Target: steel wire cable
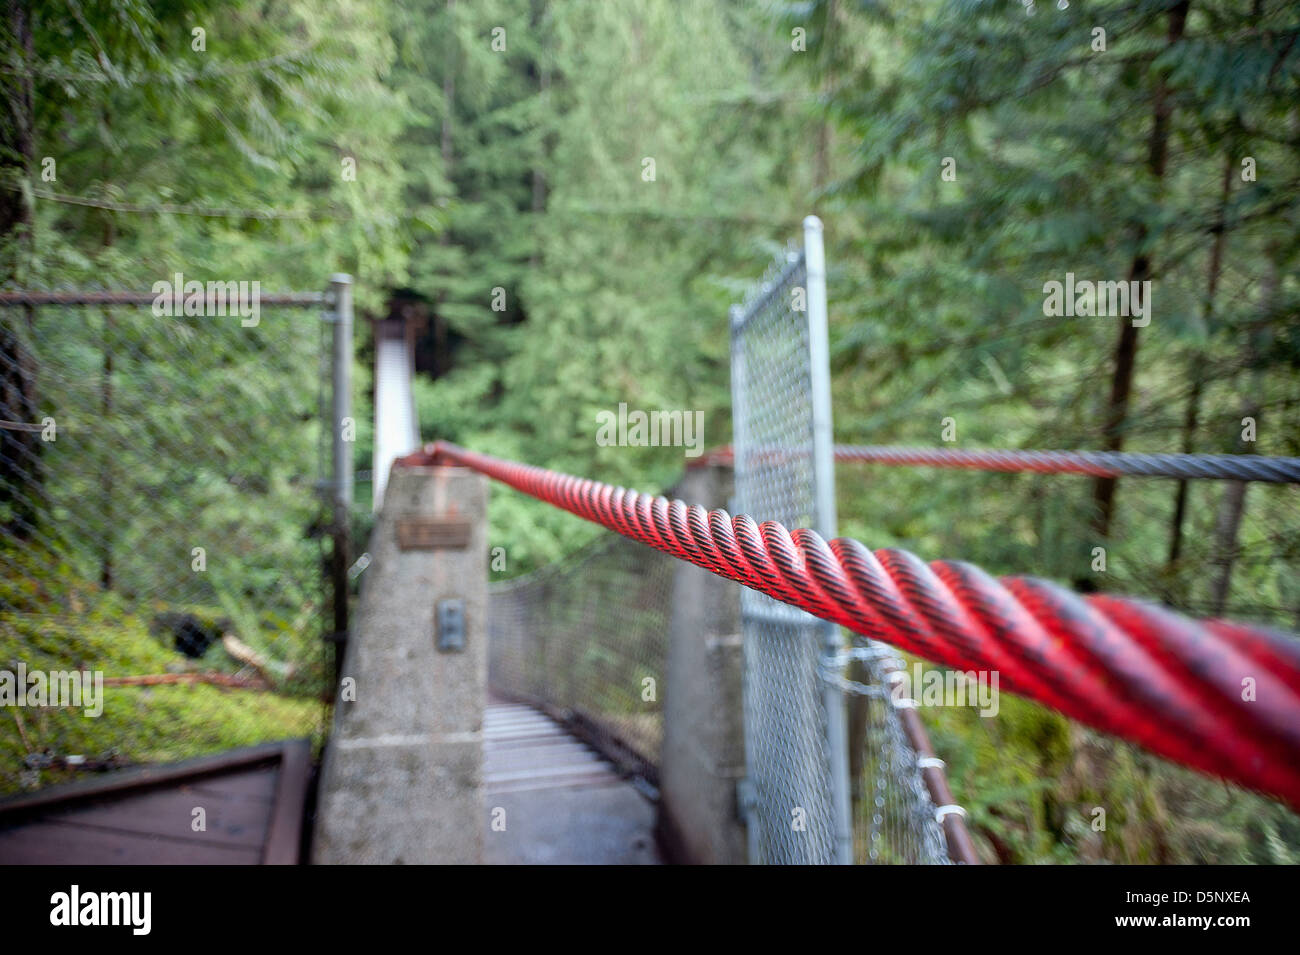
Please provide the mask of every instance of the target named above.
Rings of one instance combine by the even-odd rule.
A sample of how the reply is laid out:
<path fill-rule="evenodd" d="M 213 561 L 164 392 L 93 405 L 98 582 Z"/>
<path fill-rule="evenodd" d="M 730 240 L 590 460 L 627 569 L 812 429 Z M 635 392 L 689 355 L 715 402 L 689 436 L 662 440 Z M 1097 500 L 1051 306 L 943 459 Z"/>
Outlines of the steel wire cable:
<path fill-rule="evenodd" d="M 1106 451 L 958 449 L 892 446 L 835 445 L 836 461 L 872 463 L 891 465 L 1055 474 L 1074 474 L 1105 477 L 1139 476 L 1184 479 L 1206 479 L 1272 483 L 1300 483 L 1300 457 L 1280 457 L 1260 455 L 1117 452 Z M 769 448 L 754 447 L 749 454 L 751 460 L 807 453 L 802 450 L 787 450 L 774 446 Z M 701 462 L 729 460 L 733 452 L 730 446 L 722 446 L 693 461 L 692 466 L 701 466 Z"/>
<path fill-rule="evenodd" d="M 398 462 L 405 465 L 450 464 L 468 467 L 543 501 L 869 637 L 954 669 L 999 669 L 1003 686 L 1106 732 L 1137 743 L 1166 758 L 1270 794 L 1300 810 L 1300 643 L 1282 633 L 1240 623 L 1193 621 L 1153 605 L 1106 595 L 1079 596 L 1056 584 L 1027 577 L 994 578 L 969 564 L 947 561 L 924 562 L 903 550 L 871 551 L 855 539 L 839 538 L 827 542 L 811 531 L 702 508 L 437 442 Z"/>
<path fill-rule="evenodd" d="M 1278 483 L 1300 483 L 1300 458 L 1271 456 L 1082 451 L 987 450 L 936 449 L 932 448 L 840 445 L 835 448 L 836 460 L 870 462 L 888 464 L 1045 473 L 1070 473 L 1104 477 L 1143 476 L 1189 479 L 1218 479 Z"/>

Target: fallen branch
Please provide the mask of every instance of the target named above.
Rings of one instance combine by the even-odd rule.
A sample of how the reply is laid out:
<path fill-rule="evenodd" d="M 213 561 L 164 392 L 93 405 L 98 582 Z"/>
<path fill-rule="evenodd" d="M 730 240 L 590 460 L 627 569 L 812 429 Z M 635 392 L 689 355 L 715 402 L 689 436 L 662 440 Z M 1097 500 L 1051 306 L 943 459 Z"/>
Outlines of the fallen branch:
<path fill-rule="evenodd" d="M 18 708 L 13 708 L 12 710 L 23 746 L 29 753 L 33 752 L 33 748 L 30 743 L 27 736 L 21 714 Z"/>
<path fill-rule="evenodd" d="M 239 689 L 265 690 L 269 688 L 264 680 L 210 672 L 208 673 L 177 673 L 112 677 L 105 677 L 103 681 L 105 686 L 145 686 L 201 683 Z"/>
<path fill-rule="evenodd" d="M 274 681 L 272 677 L 287 681 L 295 674 L 293 665 L 272 660 L 241 641 L 235 635 L 227 633 L 222 638 L 222 646 L 230 656 L 239 662 L 252 667 L 269 683 Z"/>

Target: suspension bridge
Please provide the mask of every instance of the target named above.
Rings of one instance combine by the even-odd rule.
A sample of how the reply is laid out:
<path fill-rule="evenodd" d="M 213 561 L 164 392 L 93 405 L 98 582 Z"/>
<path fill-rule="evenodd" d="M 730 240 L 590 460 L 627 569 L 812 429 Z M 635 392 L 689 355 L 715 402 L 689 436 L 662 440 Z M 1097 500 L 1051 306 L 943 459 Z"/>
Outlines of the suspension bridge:
<path fill-rule="evenodd" d="M 340 514 L 350 503 L 352 473 L 338 429 L 350 416 L 346 379 L 328 402 L 334 472 L 325 488 L 335 507 L 335 635 L 343 641 L 310 850 L 316 862 L 658 863 L 980 863 L 982 859 L 908 683 L 904 652 L 967 678 L 997 673 L 1000 689 L 1037 701 L 1083 724 L 1176 763 L 1300 808 L 1300 640 L 1254 623 L 1191 618 L 1145 600 L 1072 590 L 1031 576 L 995 577 L 961 560 L 930 560 L 837 535 L 835 468 L 885 466 L 1293 484 L 1300 480 L 1300 459 L 1263 456 L 884 447 L 833 444 L 822 225 L 809 218 L 802 243 L 782 256 L 748 298 L 731 310 L 732 443 L 692 460 L 675 487 L 653 495 L 439 441 L 418 447 L 411 330 L 391 319 L 375 323 L 374 530 L 351 574 L 361 574 L 360 602 L 349 620 Z M 494 488 L 508 488 L 601 527 L 603 535 L 577 554 L 527 576 L 489 584 L 490 554 L 488 511 Z M 336 367 L 350 365 L 350 303 L 340 276 L 331 296 L 285 296 L 285 306 L 326 309 Z M 8 292 L 4 305 L 140 304 L 131 298 Z"/>
<path fill-rule="evenodd" d="M 660 852 L 693 861 L 831 863 L 887 861 L 976 863 L 980 860 L 912 698 L 894 691 L 902 678 L 898 649 L 960 673 L 996 672 L 1003 687 L 1176 762 L 1300 805 L 1300 643 L 1257 626 L 1188 619 L 1146 602 L 1099 594 L 1084 596 L 1031 576 L 997 579 L 960 561 L 933 561 L 835 536 L 834 463 L 1292 483 L 1300 478 L 1300 460 L 1256 456 L 962 450 L 831 445 L 821 228 L 810 220 L 803 248 L 792 251 L 732 315 L 734 443 L 699 458 L 674 493 L 654 496 L 440 442 L 395 459 L 393 474 L 472 473 L 600 525 L 610 535 L 562 565 L 487 590 L 487 691 L 497 699 L 483 710 L 487 818 L 483 858 L 650 862 L 648 800 L 655 803 Z M 566 795 L 531 807 L 498 805 L 500 828 L 493 830 L 491 806 L 510 792 L 555 792 Z M 406 421 L 410 399 L 399 386 L 390 391 L 393 421 Z M 664 705 L 641 689 L 663 676 Z M 794 288 L 807 289 L 807 311 L 790 308 Z M 516 818 L 534 843 L 529 848 L 509 833 Z M 392 352 L 377 361 L 377 374 L 395 366 Z"/>

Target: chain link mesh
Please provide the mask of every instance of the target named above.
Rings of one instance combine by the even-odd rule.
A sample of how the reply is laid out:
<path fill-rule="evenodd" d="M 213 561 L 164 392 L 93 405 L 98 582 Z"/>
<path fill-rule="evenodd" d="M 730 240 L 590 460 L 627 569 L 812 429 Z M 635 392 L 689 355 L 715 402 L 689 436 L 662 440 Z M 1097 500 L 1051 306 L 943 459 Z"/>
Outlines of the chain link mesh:
<path fill-rule="evenodd" d="M 855 856 L 855 862 L 877 864 L 937 864 L 949 861 L 944 832 L 935 815 L 936 808 L 921 778 L 918 756 L 904 730 L 891 695 L 892 676 L 905 669 L 905 663 L 888 646 L 854 634 L 845 689 L 849 711 L 849 734 Z"/>
<path fill-rule="evenodd" d="M 0 308 L 0 669 L 101 671 L 106 681 L 102 719 L 86 720 L 58 709 L 15 709 L 0 731 L 0 789 L 32 788 L 76 775 L 70 766 L 161 761 L 320 730 L 328 681 L 324 643 L 323 507 L 314 487 L 321 465 L 322 329 L 316 312 L 264 306 L 255 325 L 238 317 L 160 317 L 147 307 L 44 305 Z"/>
<path fill-rule="evenodd" d="M 744 672 L 745 737 L 750 806 L 748 816 L 752 863 L 827 864 L 834 860 L 834 820 L 825 721 L 819 677 L 821 623 L 809 615 L 744 587 L 741 594 Z M 813 523 L 812 413 L 806 312 L 793 310 L 794 295 L 805 293 L 806 272 L 801 254 L 790 250 L 784 262 L 775 264 L 739 314 L 733 314 L 733 424 L 736 453 L 735 510 L 762 520 L 777 520 L 789 527 L 807 527 Z"/>
<path fill-rule="evenodd" d="M 823 670 L 824 622 L 754 591 L 742 589 L 741 608 L 744 639 L 744 695 L 751 862 L 827 864 L 835 861 L 835 828 L 824 690 L 827 679 L 842 686 L 850 701 L 851 791 L 855 862 L 947 862 L 946 843 L 916 763 L 916 757 L 885 690 L 885 675 L 876 659 L 858 660 L 851 680 Z M 736 511 L 760 520 L 776 520 L 791 528 L 814 526 L 816 476 L 813 455 L 813 419 L 805 264 L 802 252 L 792 249 L 774 263 L 761 283 L 732 317 L 734 447 L 736 455 Z"/>
<path fill-rule="evenodd" d="M 664 682 L 674 558 L 618 535 L 605 534 L 573 557 L 523 577 L 489 585 L 489 687 L 500 697 L 547 706 L 580 717 L 652 768 L 659 763 L 663 735 L 661 693 Z"/>

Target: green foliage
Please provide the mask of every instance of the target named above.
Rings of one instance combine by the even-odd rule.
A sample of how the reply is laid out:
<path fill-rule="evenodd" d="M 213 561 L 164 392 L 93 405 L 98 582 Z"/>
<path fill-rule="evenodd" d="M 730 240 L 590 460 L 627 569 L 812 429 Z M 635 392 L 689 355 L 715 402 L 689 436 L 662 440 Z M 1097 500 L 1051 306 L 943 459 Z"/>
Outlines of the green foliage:
<path fill-rule="evenodd" d="M 1300 171 L 1296 114 L 1300 59 L 1294 3 L 1194 0 L 1181 34 L 1171 40 L 1174 0 L 1040 4 L 1032 17 L 1013 0 L 810 0 L 801 3 L 382 0 L 126 3 L 36 4 L 34 63 L 6 36 L 4 88 L 34 73 L 34 158 L 57 158 L 56 183 L 14 166 L 13 128 L 4 127 L 0 188 L 39 190 L 32 241 L 0 236 L 4 280 L 25 285 L 147 287 L 160 278 L 260 278 L 263 289 L 316 288 L 336 269 L 356 275 L 360 314 L 379 316 L 395 290 L 427 303 L 442 367 L 415 387 L 423 435 L 644 490 L 668 487 L 683 466 L 681 449 L 598 447 L 595 414 L 617 408 L 702 410 L 706 447 L 729 441 L 727 310 L 810 211 L 827 221 L 836 436 L 840 441 L 937 445 L 943 417 L 957 420 L 957 446 L 1092 448 L 1118 436 L 1132 450 L 1238 451 L 1242 416 L 1259 420 L 1258 453 L 1298 454 Z M 173 341 L 128 322 L 109 330 L 39 329 L 70 378 L 41 386 L 90 403 L 107 342 L 139 359 L 123 374 L 117 400 L 165 461 L 178 435 L 204 433 L 209 447 L 180 487 L 147 462 L 121 488 L 159 502 L 114 543 L 150 564 L 176 557 L 167 521 L 240 541 L 198 604 L 230 618 L 258 649 L 314 660 L 316 635 L 299 619 L 303 595 L 281 592 L 276 568 L 315 560 L 307 479 L 318 433 L 309 422 L 310 349 L 212 350 L 201 382 L 167 360 Z M 996 721 L 942 709 L 934 735 L 987 854 L 1008 861 L 1294 861 L 1296 819 L 1272 803 L 1181 772 L 1022 701 L 1006 699 Z M 1223 564 L 1223 487 L 1206 483 L 1189 488 L 1180 555 L 1172 558 L 1174 483 L 1123 481 L 1107 537 L 1096 535 L 1093 487 L 1086 478 L 839 468 L 841 531 L 871 544 L 1149 596 L 1198 614 L 1215 610 L 1212 569 Z M 5 645 L 137 672 L 166 664 L 127 608 L 93 584 L 96 553 L 5 555 L 18 573 L 0 583 Z M 1295 627 L 1299 544 L 1295 488 L 1250 487 L 1226 604 L 1231 613 Z M 164 715 L 204 746 L 255 736 L 252 725 L 291 725 L 305 703 L 198 687 L 119 691 L 156 702 L 142 710 L 137 758 L 169 756 Z M 1064 276 L 1120 280 L 1145 267 L 1155 284 L 1152 324 L 1140 331 L 1131 399 L 1110 428 L 1118 322 L 1044 315 L 1043 284 Z M 490 545 L 505 547 L 509 577 L 553 562 L 593 540 L 595 529 L 510 490 L 493 490 Z M 364 348 L 357 361 L 357 468 L 371 468 L 370 370 Z M 80 627 L 38 632 L 23 621 L 54 601 L 104 625 L 93 641 Z M 49 739 L 90 749 L 102 739 L 50 716 Z M 109 447 L 85 441 L 91 476 L 114 464 Z M 99 493 L 93 477 L 53 474 L 71 494 Z M 210 726 L 171 709 L 185 699 L 210 707 Z M 574 661 L 584 676 L 609 664 L 589 654 Z M 1109 807 L 1105 833 L 1088 825 L 1096 805 Z M 1093 547 L 1105 544 L 1107 570 L 1093 570 Z M 206 52 L 190 48 L 193 28 L 206 29 Z M 368 512 L 370 487 L 358 482 L 358 514 Z M 1093 50 L 1095 26 L 1106 29 L 1106 51 Z M 258 490 L 235 493 L 232 470 Z M 211 421 L 209 395 L 229 417 Z"/>
<path fill-rule="evenodd" d="M 17 262 L 16 275 L 25 285 L 69 284 L 138 289 L 180 270 L 193 279 L 258 277 L 266 289 L 321 287 L 330 271 L 359 272 L 369 280 L 362 293 L 377 297 L 384 282 L 403 275 L 403 232 L 395 227 L 402 176 L 388 147 L 405 116 L 400 98 L 384 81 L 392 55 L 383 5 L 363 0 L 266 4 L 197 1 L 158 7 L 135 2 L 34 8 L 34 64 L 24 63 L 16 46 L 5 45 L 11 69 L 35 72 L 35 156 L 56 159 L 57 180 L 35 184 L 47 192 L 87 200 L 91 206 L 38 197 L 33 247 Z M 249 215 L 134 214 L 93 207 L 93 203 L 250 211 Z M 194 50 L 191 30 L 205 29 L 206 50 Z M 341 173 L 346 157 L 358 162 L 354 182 Z"/>
<path fill-rule="evenodd" d="M 942 418 L 956 419 L 958 447 L 1104 447 L 1120 319 L 1052 318 L 1043 312 L 1043 283 L 1065 277 L 1122 280 L 1146 266 L 1154 285 L 1151 325 L 1140 330 L 1133 393 L 1116 431 L 1129 450 L 1297 453 L 1294 319 L 1298 298 L 1296 220 L 1300 204 L 1294 104 L 1300 85 L 1294 5 L 1194 1 L 1179 34 L 1176 2 L 1040 4 L 1030 17 L 1019 4 L 960 0 L 906 3 L 817 1 L 784 9 L 782 26 L 809 25 L 809 52 L 790 66 L 823 94 L 835 126 L 827 204 L 836 438 L 862 443 L 938 445 Z M 1092 482 L 1084 478 L 840 467 L 840 530 L 877 546 L 903 546 L 927 558 L 962 558 L 997 574 L 1029 574 L 1147 596 L 1200 616 L 1223 612 L 1293 629 L 1297 615 L 1294 564 L 1300 515 L 1294 488 L 1252 486 L 1234 544 L 1224 541 L 1225 487 L 1203 481 L 1189 486 L 1179 556 L 1171 558 L 1176 482 L 1124 480 L 1107 536 L 1096 530 Z M 1005 698 L 997 720 L 953 710 L 930 711 L 936 741 L 986 854 L 1004 861 L 1268 862 L 1296 852 L 1295 816 L 1276 804 L 1188 773 L 1071 724 L 1035 705 Z M 1212 593 L 1227 552 L 1236 558 L 1223 605 Z M 1257 444 L 1242 447 L 1240 419 L 1249 414 L 1260 423 Z M 1093 832 L 1091 809 L 1108 811 L 1106 832 Z M 1093 49 L 1095 26 L 1106 30 L 1106 50 Z M 1243 176 L 1246 156 L 1268 174 Z M 1106 547 L 1106 570 L 1092 566 L 1099 545 Z"/>
<path fill-rule="evenodd" d="M 170 610 L 230 621 L 237 636 L 282 667 L 274 693 L 235 691 L 204 685 L 112 689 L 102 718 L 42 709 L 5 717 L 3 787 L 13 789 L 27 748 L 95 756 L 113 748 L 126 760 L 161 761 L 320 729 L 325 664 L 321 636 L 319 505 L 311 483 L 318 477 L 318 318 L 315 312 L 263 314 L 259 327 L 229 329 L 238 319 L 165 319 L 140 310 L 44 310 L 30 324 L 14 309 L 0 317 L 6 337 L 22 340 L 35 369 L 39 410 L 57 417 L 60 438 L 42 454 L 42 495 L 56 502 L 32 532 L 4 540 L 0 660 L 48 668 L 85 665 L 115 676 L 171 672 L 187 666 L 166 641 L 147 632 L 153 615 Z M 116 2 L 30 5 L 34 46 L 29 60 L 2 20 L 5 109 L 0 145 L 0 187 L 34 196 L 34 228 L 3 235 L 0 281 L 26 286 L 146 289 L 180 271 L 188 280 L 259 281 L 263 292 L 320 289 L 335 270 L 357 274 L 360 306 L 382 300 L 386 286 L 404 280 L 408 239 L 400 226 L 402 176 L 392 145 L 408 114 L 400 94 L 386 81 L 393 55 L 386 5 L 363 0 L 274 4 L 193 2 L 154 4 Z M 13 120 L 25 78 L 33 83 L 32 156 L 19 156 Z M 215 648 L 196 666 L 233 673 L 239 666 Z M 192 570 L 191 547 L 208 548 L 207 571 Z M 113 590 L 98 584 L 101 568 L 112 566 Z M 44 156 L 55 160 L 53 181 L 41 177 Z M 194 49 L 193 29 L 204 29 L 206 49 Z M 22 742 L 17 721 L 26 715 L 28 743 Z"/>
<path fill-rule="evenodd" d="M 318 699 L 285 693 L 238 690 L 200 684 L 104 687 L 102 714 L 90 718 L 79 708 L 6 706 L 0 733 L 0 794 L 77 778 L 75 770 L 55 768 L 23 771 L 28 754 L 81 755 L 91 759 L 114 758 L 123 764 L 172 761 L 280 738 L 307 736 L 319 743 L 323 735 L 325 708 Z M 187 672 L 169 642 L 170 634 L 151 635 L 147 623 L 130 612 L 125 601 L 67 574 L 52 578 L 42 554 L 30 550 L 24 554 L 4 553 L 5 566 L 29 567 L 32 573 L 6 580 L 0 598 L 7 610 L 0 622 L 0 668 L 16 673 L 20 661 L 30 671 L 86 670 L 112 677 Z M 217 645 L 193 669 L 233 673 L 240 668 Z M 60 613 L 69 606 L 75 613 Z"/>
<path fill-rule="evenodd" d="M 412 254 L 411 279 L 456 341 L 453 367 L 430 385 L 416 386 L 424 437 L 443 438 L 532 462 L 642 488 L 666 487 L 683 464 L 682 450 L 598 447 L 595 438 L 598 411 L 618 408 L 702 410 L 706 446 L 729 440 L 726 307 L 769 259 L 772 240 L 786 238 L 807 210 L 791 181 L 805 174 L 785 161 L 797 151 L 800 121 L 780 98 L 770 102 L 757 73 L 778 58 L 764 20 L 726 4 L 647 3 L 631 9 L 595 2 L 557 4 L 498 0 L 484 4 L 415 4 L 404 15 L 397 77 L 424 112 L 404 132 L 402 146 L 427 173 L 407 184 L 410 204 L 430 203 L 447 228 L 418 236 Z M 593 532 L 546 507 L 505 492 L 494 495 L 492 540 L 509 544 L 511 573 L 539 566 L 590 539 Z M 506 50 L 491 49 L 491 30 L 505 27 Z M 504 311 L 492 311 L 493 289 L 504 291 Z M 655 180 L 643 179 L 645 159 L 655 160 Z"/>

